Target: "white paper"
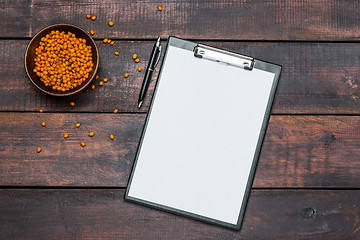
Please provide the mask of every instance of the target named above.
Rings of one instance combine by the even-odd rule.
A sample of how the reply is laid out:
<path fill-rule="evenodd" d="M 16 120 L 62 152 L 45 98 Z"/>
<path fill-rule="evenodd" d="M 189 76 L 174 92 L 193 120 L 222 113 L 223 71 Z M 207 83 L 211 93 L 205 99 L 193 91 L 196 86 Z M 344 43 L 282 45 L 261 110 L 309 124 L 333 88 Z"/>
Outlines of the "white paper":
<path fill-rule="evenodd" d="M 193 52 L 180 48 L 169 46 L 148 123 L 128 194 L 129 196 L 232 224 L 236 224 L 238 219 L 254 155 L 275 74 L 257 69 L 250 71 L 194 57 Z"/>

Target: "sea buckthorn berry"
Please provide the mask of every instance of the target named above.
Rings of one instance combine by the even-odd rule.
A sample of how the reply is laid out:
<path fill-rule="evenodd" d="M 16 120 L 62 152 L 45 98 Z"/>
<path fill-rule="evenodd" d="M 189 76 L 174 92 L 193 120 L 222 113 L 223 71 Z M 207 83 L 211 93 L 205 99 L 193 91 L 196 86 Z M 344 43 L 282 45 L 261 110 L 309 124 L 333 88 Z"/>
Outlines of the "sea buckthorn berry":
<path fill-rule="evenodd" d="M 95 89 L 95 85 L 92 85 L 91 88 L 93 91 Z"/>
<path fill-rule="evenodd" d="M 109 20 L 108 25 L 112 27 L 114 24 L 111 20 L 110 22 Z"/>
<path fill-rule="evenodd" d="M 91 17 L 90 13 L 89 15 L 88 13 L 86 16 L 87 19 L 90 19 Z"/>
<path fill-rule="evenodd" d="M 103 85 L 103 81 L 100 81 L 99 84 L 101 87 Z"/>
<path fill-rule="evenodd" d="M 95 79 L 98 79 L 99 77 L 99 75 L 96 75 Z"/>
<path fill-rule="evenodd" d="M 92 29 L 90 32 L 91 35 L 94 35 L 94 31 Z"/>
<path fill-rule="evenodd" d="M 103 81 L 106 83 L 108 80 L 108 78 L 104 78 Z"/>
<path fill-rule="evenodd" d="M 136 69 L 140 72 L 142 71 L 142 68 L 140 66 Z"/>
<path fill-rule="evenodd" d="M 111 39 L 108 39 L 107 43 L 110 44 L 111 43 Z"/>
<path fill-rule="evenodd" d="M 94 132 L 90 132 L 89 135 L 91 137 L 95 136 L 94 135 Z"/>
<path fill-rule="evenodd" d="M 42 148 L 40 147 L 39 148 L 38 146 L 37 151 L 39 154 L 42 150 Z"/>
<path fill-rule="evenodd" d="M 76 87 L 81 85 L 89 76 L 89 72 L 91 72 L 94 66 L 91 46 L 86 46 L 86 40 L 82 38 L 77 38 L 74 33 L 68 32 L 67 33 L 53 30 L 44 37 L 40 39 L 39 45 L 35 50 L 35 57 L 34 61 L 35 65 L 34 69 L 36 74 L 44 84 L 46 86 L 56 91 L 65 92 L 75 88 Z"/>
<path fill-rule="evenodd" d="M 136 64 L 137 63 L 140 61 L 137 57 L 135 60 Z"/>
<path fill-rule="evenodd" d="M 119 55 L 119 52 L 115 51 L 114 53 L 116 56 Z"/>
<path fill-rule="evenodd" d="M 71 105 L 69 106 L 75 106 L 75 102 L 71 101 L 69 104 Z"/>
<path fill-rule="evenodd" d="M 111 41 L 110 45 L 114 45 L 114 41 Z"/>
<path fill-rule="evenodd" d="M 87 145 L 83 142 L 80 142 L 80 144 L 83 148 L 84 147 Z"/>
<path fill-rule="evenodd" d="M 45 111 L 42 109 L 40 109 L 39 112 L 42 113 Z"/>
<path fill-rule="evenodd" d="M 81 124 L 79 122 L 78 124 L 77 122 L 76 127 L 79 128 Z"/>
<path fill-rule="evenodd" d="M 114 136 L 112 135 L 110 135 L 110 139 L 113 140 L 114 138 Z"/>
<path fill-rule="evenodd" d="M 158 10 L 161 11 L 162 11 L 162 7 L 160 6 L 158 6 Z"/>
<path fill-rule="evenodd" d="M 132 56 L 134 60 L 137 59 L 137 54 L 133 54 L 133 56 Z"/>
<path fill-rule="evenodd" d="M 47 123 L 43 122 L 40 124 L 44 127 L 47 125 L 45 124 Z"/>
<path fill-rule="evenodd" d="M 124 76 L 126 78 L 130 75 L 127 73 L 125 73 Z"/>
<path fill-rule="evenodd" d="M 91 18 L 94 22 L 96 20 L 96 16 L 92 16 Z"/>
<path fill-rule="evenodd" d="M 68 138 L 69 136 L 68 132 L 67 134 L 66 132 L 64 135 L 64 138 Z"/>
<path fill-rule="evenodd" d="M 106 37 L 104 40 L 103 38 L 103 43 L 107 43 L 108 39 Z"/>
<path fill-rule="evenodd" d="M 116 109 L 115 108 L 114 113 L 118 113 L 118 109 Z"/>

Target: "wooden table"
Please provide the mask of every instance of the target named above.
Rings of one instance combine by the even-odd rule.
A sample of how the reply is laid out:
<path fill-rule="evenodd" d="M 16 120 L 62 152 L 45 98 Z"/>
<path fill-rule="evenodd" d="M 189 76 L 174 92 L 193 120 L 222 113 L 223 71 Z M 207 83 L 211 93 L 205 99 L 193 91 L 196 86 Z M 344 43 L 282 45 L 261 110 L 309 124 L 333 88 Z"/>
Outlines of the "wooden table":
<path fill-rule="evenodd" d="M 41 0 L 20 1 L 0 0 L 0 235 L 0 239 L 308 239 L 360 239 L 360 44 L 360 1 L 291 0 L 217 1 L 161 1 L 149 0 L 97 1 L 83 0 L 79 1 Z M 136 103 L 144 72 L 137 72 L 137 66 L 145 68 L 155 39 L 161 35 L 164 45 L 169 34 L 230 50 L 282 65 L 283 69 L 244 222 L 241 232 L 233 231 L 133 204 L 124 201 L 123 197 L 148 108 L 155 81 L 151 85 L 144 106 L 139 110 Z M 99 79 L 95 81 L 96 89 L 88 88 L 73 97 L 58 98 L 45 95 L 32 85 L 27 77 L 23 66 L 25 49 L 32 36 L 42 28 L 55 23 L 69 23 L 77 25 L 88 31 L 92 30 L 100 51 Z M 110 38 L 115 41 L 114 46 L 102 44 L 102 38 Z M 97 15 L 97 21 L 86 20 L 85 14 Z M 136 64 L 132 59 L 133 52 L 138 54 L 141 63 Z M 110 79 L 102 88 L 98 82 L 105 77 Z M 65 131 L 71 135 L 67 140 L 62 137 Z M 86 141 L 87 147 L 80 147 L 79 141 Z M 90 131 L 96 132 L 94 138 L 87 137 Z M 111 19 L 115 24 L 111 29 L 107 24 Z M 160 13 L 156 8 L 159 4 L 164 8 Z M 69 101 L 75 101 L 75 108 L 69 105 Z M 110 133 L 116 137 L 112 142 L 109 137 Z M 80 128 L 74 127 L 78 121 L 82 124 Z M 43 150 L 39 153 L 35 150 L 40 146 Z M 122 76 L 129 71 L 128 79 Z M 119 114 L 112 113 L 117 107 Z M 46 122 L 46 127 L 41 126 L 42 121 Z M 45 113 L 38 113 L 42 107 Z M 115 57 L 114 51 L 121 54 Z"/>

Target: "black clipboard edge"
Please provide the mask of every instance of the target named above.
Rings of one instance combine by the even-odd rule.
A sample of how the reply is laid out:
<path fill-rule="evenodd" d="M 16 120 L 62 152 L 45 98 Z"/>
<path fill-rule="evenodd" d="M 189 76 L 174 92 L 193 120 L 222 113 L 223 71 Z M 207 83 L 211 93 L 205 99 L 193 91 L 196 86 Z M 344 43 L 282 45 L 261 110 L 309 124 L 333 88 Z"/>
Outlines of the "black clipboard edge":
<path fill-rule="evenodd" d="M 137 148 L 134 163 L 132 167 L 124 197 L 125 200 L 145 206 L 164 211 L 170 213 L 191 218 L 192 219 L 228 228 L 234 230 L 240 230 L 242 225 L 251 191 L 251 189 L 254 179 L 262 146 L 270 117 L 272 107 L 281 71 L 282 66 L 255 59 L 254 68 L 274 73 L 275 75 L 264 117 L 258 141 L 253 160 L 243 200 L 238 219 L 237 224 L 233 224 L 195 214 L 148 201 L 129 196 L 129 191 L 136 166 L 143 139 L 151 113 L 155 96 L 156 96 L 159 81 L 164 64 L 161 65 L 155 85 L 154 92 L 152 96 L 148 113 L 146 117 L 144 127 L 142 131 L 140 141 Z M 192 51 L 197 44 L 193 42 L 182 39 L 172 36 L 168 38 L 166 49 L 165 48 L 162 64 L 166 59 L 167 51 L 169 46 L 173 46 Z"/>

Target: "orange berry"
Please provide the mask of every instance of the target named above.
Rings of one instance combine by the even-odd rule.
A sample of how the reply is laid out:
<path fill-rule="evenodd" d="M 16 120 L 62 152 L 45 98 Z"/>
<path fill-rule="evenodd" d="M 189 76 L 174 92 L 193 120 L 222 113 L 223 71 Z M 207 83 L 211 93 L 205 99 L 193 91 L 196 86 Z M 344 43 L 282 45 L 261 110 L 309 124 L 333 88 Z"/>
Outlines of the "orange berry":
<path fill-rule="evenodd" d="M 87 145 L 83 142 L 80 142 L 80 144 L 83 148 L 84 147 Z"/>
<path fill-rule="evenodd" d="M 114 138 L 114 136 L 112 135 L 110 135 L 110 139 L 113 140 Z"/>
<path fill-rule="evenodd" d="M 158 10 L 161 11 L 162 11 L 162 7 L 160 6 L 158 6 Z"/>
<path fill-rule="evenodd" d="M 94 22 L 96 20 L 96 16 L 92 16 L 91 18 Z"/>
<path fill-rule="evenodd" d="M 127 73 L 125 73 L 124 76 L 126 78 L 130 75 Z"/>
<path fill-rule="evenodd" d="M 39 45 L 35 50 L 35 60 L 34 58 L 36 74 L 44 84 L 44 85 L 54 90 L 64 92 L 81 85 L 89 76 L 89 72 L 91 72 L 94 65 L 92 61 L 91 51 L 91 47 L 86 45 L 86 40 L 82 38 L 77 38 L 75 34 L 68 32 L 67 33 L 53 30 L 40 40 Z"/>
<path fill-rule="evenodd" d="M 94 35 L 94 31 L 92 29 L 90 32 L 91 35 Z"/>
<path fill-rule="evenodd" d="M 133 56 L 132 56 L 134 60 L 137 58 L 137 54 L 133 54 Z"/>
<path fill-rule="evenodd" d="M 137 63 L 140 61 L 137 57 L 135 60 L 136 64 Z"/>
<path fill-rule="evenodd" d="M 69 106 L 75 106 L 75 102 L 71 101 L 69 104 L 71 105 Z"/>
<path fill-rule="evenodd" d="M 90 19 L 91 17 L 90 13 L 89 15 L 88 13 L 86 16 L 87 19 Z"/>
<path fill-rule="evenodd" d="M 109 20 L 108 25 L 112 27 L 114 24 L 111 20 L 110 22 Z"/>
<path fill-rule="evenodd" d="M 118 113 L 118 109 L 116 109 L 115 108 L 114 113 Z"/>
<path fill-rule="evenodd" d="M 92 85 L 91 88 L 92 89 L 94 90 L 95 89 L 95 85 Z"/>
<path fill-rule="evenodd" d="M 38 147 L 37 150 L 38 154 L 39 153 L 42 151 L 41 147 Z"/>
<path fill-rule="evenodd" d="M 47 123 L 43 122 L 40 124 L 44 127 L 47 125 L 45 124 Z"/>
<path fill-rule="evenodd" d="M 96 75 L 95 79 L 98 79 L 99 77 L 99 75 Z"/>
<path fill-rule="evenodd" d="M 91 137 L 95 136 L 94 135 L 94 132 L 90 132 L 89 135 Z"/>
<path fill-rule="evenodd" d="M 136 69 L 140 72 L 141 72 L 142 68 L 140 66 Z"/>
<path fill-rule="evenodd" d="M 119 54 L 119 52 L 115 51 L 114 53 L 117 57 Z"/>
<path fill-rule="evenodd" d="M 64 138 L 68 138 L 69 136 L 68 132 L 67 134 L 66 132 L 64 135 Z"/>
<path fill-rule="evenodd" d="M 105 78 L 102 80 L 106 83 L 108 80 L 109 79 Z"/>
<path fill-rule="evenodd" d="M 99 84 L 101 87 L 103 85 L 103 81 L 100 81 Z"/>
<path fill-rule="evenodd" d="M 79 122 L 78 124 L 77 122 L 76 127 L 79 128 L 81 124 Z"/>
<path fill-rule="evenodd" d="M 45 111 L 42 109 L 40 109 L 39 112 L 42 113 Z"/>

